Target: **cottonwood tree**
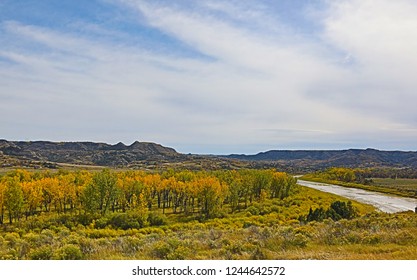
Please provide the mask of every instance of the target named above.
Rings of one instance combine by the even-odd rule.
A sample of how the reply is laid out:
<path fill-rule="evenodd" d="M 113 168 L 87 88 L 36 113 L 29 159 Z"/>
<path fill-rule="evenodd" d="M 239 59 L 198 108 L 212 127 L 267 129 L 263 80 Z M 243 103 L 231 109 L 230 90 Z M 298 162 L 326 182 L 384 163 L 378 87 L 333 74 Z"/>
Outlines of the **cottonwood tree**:
<path fill-rule="evenodd" d="M 116 184 L 117 182 L 117 178 L 115 174 L 108 169 L 104 169 L 104 170 L 94 175 L 91 183 L 84 189 L 83 198 L 83 203 L 84 207 L 87 212 L 98 212 L 103 215 L 107 213 L 111 207 L 114 212 L 119 191 Z"/>
<path fill-rule="evenodd" d="M 24 203 L 23 191 L 22 190 L 21 185 L 18 178 L 14 177 L 15 178 L 9 178 L 6 182 L 6 187 L 4 191 L 4 203 L 9 215 L 9 222 L 12 223 L 13 219 L 18 220 L 20 219 L 21 213 Z"/>

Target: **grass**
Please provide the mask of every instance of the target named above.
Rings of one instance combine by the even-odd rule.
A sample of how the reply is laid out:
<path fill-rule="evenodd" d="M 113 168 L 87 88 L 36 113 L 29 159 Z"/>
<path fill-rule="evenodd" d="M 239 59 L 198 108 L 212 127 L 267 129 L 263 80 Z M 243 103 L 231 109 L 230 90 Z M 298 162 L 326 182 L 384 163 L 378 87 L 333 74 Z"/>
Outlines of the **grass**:
<path fill-rule="evenodd" d="M 370 183 L 374 186 L 387 188 L 396 190 L 403 193 L 410 194 L 411 197 L 417 197 L 417 179 L 409 179 L 399 178 L 395 179 L 389 178 L 372 178 L 372 183 Z"/>
<path fill-rule="evenodd" d="M 28 231 L 22 228 L 15 228 L 11 231 L 2 232 L 0 236 L 0 259 L 88 259 L 93 260 L 116 259 L 195 259 L 199 260 L 220 259 L 365 259 L 417 259 L 417 215 L 411 213 L 391 214 L 372 213 L 353 220 L 343 220 L 336 222 L 329 220 L 320 223 L 314 222 L 303 226 L 292 221 L 280 223 L 272 222 L 278 217 L 270 214 L 261 219 L 257 216 L 249 216 L 235 220 L 230 218 L 216 219 L 202 223 L 174 224 L 162 227 L 154 227 L 146 229 L 124 231 L 108 228 L 99 230 L 81 226 L 71 230 L 63 226 Z"/>

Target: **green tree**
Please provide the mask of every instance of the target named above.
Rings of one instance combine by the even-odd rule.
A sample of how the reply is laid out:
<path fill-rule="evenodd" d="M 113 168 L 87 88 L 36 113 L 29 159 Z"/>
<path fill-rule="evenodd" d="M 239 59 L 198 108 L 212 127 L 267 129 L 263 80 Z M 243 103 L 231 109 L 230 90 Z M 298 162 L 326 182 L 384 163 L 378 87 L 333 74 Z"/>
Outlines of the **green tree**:
<path fill-rule="evenodd" d="M 83 196 L 83 201 L 84 209 L 88 212 L 95 212 L 99 211 L 103 215 L 109 211 L 110 207 L 114 212 L 116 202 L 119 194 L 119 190 L 116 185 L 117 181 L 117 177 L 114 173 L 107 169 L 106 169 L 94 175 L 91 183 L 84 189 Z"/>
<path fill-rule="evenodd" d="M 327 212 L 327 216 L 331 218 L 336 221 L 342 219 L 351 219 L 357 216 L 356 210 L 353 206 L 351 202 L 352 201 L 344 202 L 340 201 L 336 201 L 331 204 L 331 205 Z"/>
<path fill-rule="evenodd" d="M 308 222 L 313 221 L 320 221 L 320 222 L 327 218 L 327 212 L 321 207 L 314 210 L 313 211 L 311 207 L 310 209 L 306 219 Z"/>
<path fill-rule="evenodd" d="M 272 175 L 271 171 L 267 170 L 269 171 L 256 171 L 254 175 L 253 187 L 252 192 L 256 199 L 260 199 L 261 197 L 262 192 L 267 190 L 271 188 L 270 187 L 272 179 Z"/>

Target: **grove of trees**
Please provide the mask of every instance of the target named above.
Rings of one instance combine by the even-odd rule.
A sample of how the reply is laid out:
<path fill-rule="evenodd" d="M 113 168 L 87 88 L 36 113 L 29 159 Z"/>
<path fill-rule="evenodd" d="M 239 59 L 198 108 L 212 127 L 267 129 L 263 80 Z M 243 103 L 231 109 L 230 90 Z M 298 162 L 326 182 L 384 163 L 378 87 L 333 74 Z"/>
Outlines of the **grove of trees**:
<path fill-rule="evenodd" d="M 59 213 L 92 214 L 103 216 L 109 213 L 119 213 L 134 212 L 140 216 L 146 217 L 150 211 L 155 210 L 173 213 L 196 214 L 204 218 L 214 217 L 223 211 L 235 212 L 247 206 L 255 201 L 261 201 L 267 198 L 273 198 L 282 199 L 289 196 L 296 183 L 296 179 L 285 173 L 272 170 L 242 170 L 205 172 L 177 171 L 171 170 L 159 173 L 149 173 L 142 171 L 114 171 L 106 169 L 99 172 L 78 171 L 72 172 L 60 170 L 59 172 L 30 172 L 23 170 L 16 170 L 3 175 L 0 179 L 0 224 L 17 221 L 23 218 L 50 212 Z"/>

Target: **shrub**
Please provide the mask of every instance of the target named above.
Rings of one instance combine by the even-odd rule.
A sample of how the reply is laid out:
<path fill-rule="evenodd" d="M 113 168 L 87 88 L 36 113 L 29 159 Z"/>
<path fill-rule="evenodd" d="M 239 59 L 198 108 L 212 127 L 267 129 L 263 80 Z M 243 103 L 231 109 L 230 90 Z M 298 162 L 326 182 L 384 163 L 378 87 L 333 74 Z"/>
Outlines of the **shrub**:
<path fill-rule="evenodd" d="M 371 234 L 369 235 L 364 238 L 363 237 L 362 243 L 367 244 L 375 245 L 380 243 L 381 241 L 381 237 L 377 234 Z"/>
<path fill-rule="evenodd" d="M 103 228 L 107 226 L 111 226 L 111 227 L 125 230 L 130 229 L 139 229 L 144 227 L 148 225 L 148 222 L 145 216 L 137 212 L 131 211 L 132 212 L 120 213 L 115 213 L 110 215 L 106 217 L 101 218 L 95 221 L 95 227 L 99 228 Z"/>
<path fill-rule="evenodd" d="M 259 215 L 260 213 L 260 209 L 254 206 L 251 206 L 247 208 L 246 211 L 252 215 Z"/>
<path fill-rule="evenodd" d="M 119 238 L 120 242 L 121 248 L 124 254 L 127 254 L 132 255 L 138 252 L 144 244 L 144 242 L 143 240 L 136 237 L 126 236 L 128 237 Z"/>
<path fill-rule="evenodd" d="M 256 246 L 255 250 L 252 253 L 250 257 L 250 259 L 255 260 L 264 260 L 268 259 L 268 255 L 265 249 L 260 247 L 261 246 Z"/>
<path fill-rule="evenodd" d="M 328 211 L 327 216 L 333 219 L 334 220 L 347 219 L 351 219 L 357 216 L 356 211 L 352 205 L 352 201 L 344 202 L 340 201 L 336 201 L 331 204 L 331 205 Z"/>
<path fill-rule="evenodd" d="M 29 242 L 32 246 L 34 246 L 38 247 L 42 245 L 42 237 L 38 234 L 31 232 L 27 234 L 22 237 Z"/>
<path fill-rule="evenodd" d="M 14 247 L 20 239 L 20 238 L 19 234 L 15 232 L 10 232 L 12 233 L 6 233 L 4 237 L 4 238 L 8 243 L 9 247 Z"/>
<path fill-rule="evenodd" d="M 96 242 L 95 242 L 91 239 L 83 237 L 81 237 L 80 239 L 79 237 L 78 243 L 80 247 L 81 251 L 83 255 L 90 255 L 97 252 L 98 251 L 98 247 L 96 246 Z"/>
<path fill-rule="evenodd" d="M 291 245 L 296 246 L 294 247 L 299 247 L 303 248 L 306 247 L 308 242 L 308 238 L 302 234 L 298 233 L 297 233 L 291 241 Z"/>
<path fill-rule="evenodd" d="M 149 223 L 150 226 L 159 226 L 166 225 L 167 223 L 167 217 L 163 214 L 156 212 L 150 212 L 147 219 Z"/>
<path fill-rule="evenodd" d="M 67 214 L 59 214 L 50 221 L 57 225 L 63 225 L 68 228 L 70 229 L 74 227 L 75 226 L 77 222 L 77 218 L 75 216 Z"/>
<path fill-rule="evenodd" d="M 86 213 L 84 214 L 80 214 L 76 216 L 76 222 L 83 225 L 83 226 L 87 226 L 89 225 L 100 216 L 96 215 L 98 214 L 90 214 Z"/>
<path fill-rule="evenodd" d="M 308 215 L 304 216 L 304 215 L 299 216 L 298 220 L 303 223 L 314 221 L 318 221 L 320 222 L 325 220 L 329 218 L 336 221 L 343 219 L 352 219 L 357 217 L 357 211 L 352 205 L 351 201 L 346 202 L 338 201 L 334 201 L 327 210 L 321 207 L 314 209 L 310 208 Z"/>
<path fill-rule="evenodd" d="M 54 258 L 60 260 L 79 260 L 83 259 L 83 255 L 81 249 L 77 246 L 73 244 L 67 244 L 56 251 Z"/>
<path fill-rule="evenodd" d="M 53 251 L 51 247 L 52 246 L 43 246 L 33 250 L 29 255 L 29 259 L 34 260 L 51 260 L 53 256 Z"/>
<path fill-rule="evenodd" d="M 167 259 L 172 260 L 182 260 L 189 259 L 191 252 L 190 248 L 187 247 L 183 245 L 179 245 L 179 246 L 174 249 L 176 250 L 172 250 L 167 256 Z"/>
<path fill-rule="evenodd" d="M 41 235 L 42 241 L 42 243 L 45 244 L 52 244 L 54 239 L 54 234 L 51 230 L 47 229 L 46 229 L 42 231 L 40 237 Z"/>
<path fill-rule="evenodd" d="M 154 258 L 159 259 L 168 259 L 168 255 L 171 253 L 173 248 L 168 244 L 166 242 L 160 241 L 155 243 L 151 252 L 151 254 Z"/>

